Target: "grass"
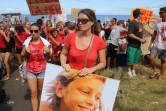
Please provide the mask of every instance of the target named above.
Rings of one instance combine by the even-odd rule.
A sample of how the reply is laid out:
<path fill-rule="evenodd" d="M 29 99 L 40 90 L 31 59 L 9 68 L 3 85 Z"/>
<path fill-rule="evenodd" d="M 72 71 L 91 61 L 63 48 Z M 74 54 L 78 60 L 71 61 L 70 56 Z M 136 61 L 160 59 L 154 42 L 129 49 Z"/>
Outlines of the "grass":
<path fill-rule="evenodd" d="M 122 98 L 117 95 L 117 97 L 114 106 L 113 111 L 166 111 L 166 81 L 164 80 L 157 80 L 157 78 L 151 79 L 149 79 L 149 77 L 153 72 L 151 67 L 150 66 L 146 66 L 140 63 L 140 64 L 137 65 L 136 74 L 137 72 L 137 77 L 133 78 L 129 78 L 127 75 L 127 70 L 125 67 L 123 70 L 120 77 L 120 87 L 118 87 L 122 90 L 123 94 Z M 110 77 L 110 73 L 107 71 L 102 71 L 102 73 L 101 75 L 105 76 Z M 157 60 L 157 65 L 160 66 L 159 60 Z M 158 70 L 159 72 L 159 69 Z"/>

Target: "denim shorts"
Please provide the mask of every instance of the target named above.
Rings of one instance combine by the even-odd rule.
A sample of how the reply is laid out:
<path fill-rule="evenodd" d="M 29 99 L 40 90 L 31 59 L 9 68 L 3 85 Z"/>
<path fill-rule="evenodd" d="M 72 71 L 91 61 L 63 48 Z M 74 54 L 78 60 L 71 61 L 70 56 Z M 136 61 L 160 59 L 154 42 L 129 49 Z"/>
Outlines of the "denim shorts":
<path fill-rule="evenodd" d="M 37 73 L 35 74 L 28 71 L 27 72 L 27 78 L 35 78 L 44 79 L 45 73 L 45 71 L 41 72 L 42 73 Z"/>

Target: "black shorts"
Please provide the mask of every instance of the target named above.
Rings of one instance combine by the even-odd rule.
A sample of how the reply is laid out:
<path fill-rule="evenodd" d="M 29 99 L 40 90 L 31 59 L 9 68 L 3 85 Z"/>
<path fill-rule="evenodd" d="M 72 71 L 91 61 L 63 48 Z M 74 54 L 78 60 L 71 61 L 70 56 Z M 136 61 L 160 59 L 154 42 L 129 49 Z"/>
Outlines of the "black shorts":
<path fill-rule="evenodd" d="M 0 48 L 0 52 L 3 53 L 10 52 L 11 54 L 12 50 L 11 48 Z"/>
<path fill-rule="evenodd" d="M 119 47 L 112 44 L 109 44 L 107 48 L 107 57 L 115 58 L 117 55 L 117 48 Z"/>
<path fill-rule="evenodd" d="M 17 48 L 16 46 L 16 54 L 21 54 L 22 50 L 22 48 Z"/>

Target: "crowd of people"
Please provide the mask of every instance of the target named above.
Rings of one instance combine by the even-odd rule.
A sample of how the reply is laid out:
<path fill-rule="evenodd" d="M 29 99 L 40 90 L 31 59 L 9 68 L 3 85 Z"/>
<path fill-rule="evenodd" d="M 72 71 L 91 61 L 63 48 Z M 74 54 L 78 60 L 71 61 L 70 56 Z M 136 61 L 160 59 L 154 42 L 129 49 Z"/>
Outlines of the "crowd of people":
<path fill-rule="evenodd" d="M 82 9 L 78 14 L 78 18 L 76 23 L 70 21 L 66 22 L 59 21 L 59 22 L 54 21 L 53 24 L 51 20 L 47 20 L 44 23 L 44 15 L 34 23 L 30 23 L 27 17 L 22 25 L 11 27 L 6 25 L 2 22 L 0 22 L 0 54 L 3 60 L 6 70 L 6 74 L 3 80 L 9 80 L 12 73 L 10 69 L 9 58 L 14 55 L 18 60 L 18 64 L 21 65 L 26 59 L 27 63 L 26 67 L 27 69 L 27 76 L 28 84 L 31 94 L 31 99 L 32 107 L 33 111 L 37 111 L 41 95 L 42 87 L 45 74 L 46 66 L 47 62 L 59 65 L 61 65 L 66 71 L 70 71 L 72 69 L 79 70 L 79 75 L 82 76 L 93 73 L 104 68 L 109 71 L 112 70 L 117 71 L 117 63 L 116 65 L 117 57 L 117 52 L 122 52 L 126 53 L 127 57 L 127 73 L 129 77 L 136 77 L 136 64 L 140 62 L 140 58 L 141 52 L 140 46 L 146 42 L 145 38 L 143 34 L 143 27 L 140 21 L 142 18 L 142 13 L 140 9 L 133 10 L 133 14 L 134 20 L 131 21 L 129 20 L 125 22 L 122 20 L 117 21 L 117 18 L 112 18 L 112 20 L 101 25 L 100 20 L 97 20 L 95 13 L 90 9 Z M 163 79 L 165 69 L 166 65 L 166 26 L 166 7 L 162 7 L 159 12 L 161 20 L 157 21 L 154 27 L 154 33 L 152 37 L 151 41 L 149 45 L 150 54 L 150 58 L 152 66 L 154 72 L 151 76 L 151 79 L 158 75 L 158 79 Z M 161 73 L 157 72 L 155 64 L 155 59 L 157 55 L 161 60 Z M 20 76 L 15 79 L 20 81 Z M 14 31 L 10 30 L 14 27 Z M 117 75 L 114 72 L 113 75 Z M 111 66 L 111 61 L 112 63 L 112 69 Z"/>

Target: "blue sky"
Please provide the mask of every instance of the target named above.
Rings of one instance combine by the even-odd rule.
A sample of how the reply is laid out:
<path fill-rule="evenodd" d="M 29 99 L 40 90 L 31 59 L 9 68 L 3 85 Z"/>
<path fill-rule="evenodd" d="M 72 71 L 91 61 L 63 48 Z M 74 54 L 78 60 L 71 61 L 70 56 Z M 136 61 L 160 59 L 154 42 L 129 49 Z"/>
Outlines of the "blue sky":
<path fill-rule="evenodd" d="M 71 13 L 71 8 L 87 8 L 96 9 L 96 13 L 102 15 L 106 14 L 107 15 L 129 15 L 131 10 L 134 8 L 139 7 L 145 7 L 150 8 L 157 14 L 160 7 L 166 6 L 166 0 L 60 0 L 61 4 L 61 7 L 65 8 L 68 15 L 69 14 Z M 29 10 L 27 4 L 26 5 L 26 0 L 4 0 L 0 2 L 2 3 L 1 4 L 0 13 L 16 12 L 20 12 L 23 14 L 29 14 Z"/>

